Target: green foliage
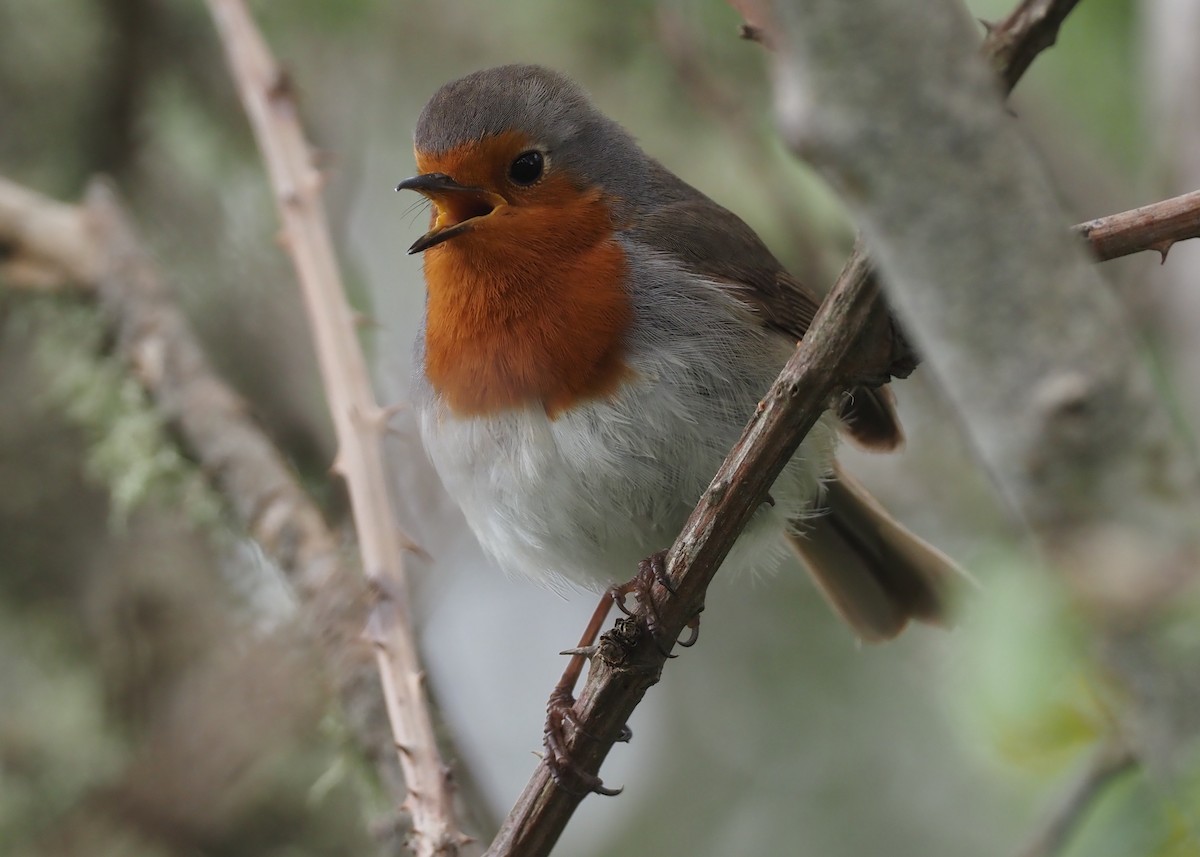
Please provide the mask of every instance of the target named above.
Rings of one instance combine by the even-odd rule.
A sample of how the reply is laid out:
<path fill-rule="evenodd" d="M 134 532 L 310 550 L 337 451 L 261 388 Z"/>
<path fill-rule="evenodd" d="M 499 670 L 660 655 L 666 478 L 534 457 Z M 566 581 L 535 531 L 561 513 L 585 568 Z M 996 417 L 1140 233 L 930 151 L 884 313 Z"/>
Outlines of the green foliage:
<path fill-rule="evenodd" d="M 1018 783 L 1030 800 L 1033 817 L 1044 814 L 1058 792 L 1077 775 L 1097 746 L 1117 729 L 1130 730 L 1128 689 L 1111 685 L 1094 643 L 1095 631 L 1069 598 L 1061 579 L 1016 554 L 1000 554 L 978 565 L 986 582 L 986 598 L 975 599 L 959 633 L 963 651 L 952 698 L 965 731 L 965 745 L 977 749 Z M 1103 784 L 1093 804 L 1086 808 L 1064 854 L 1068 857 L 1122 857 L 1133 854 L 1160 857 L 1200 857 L 1194 808 L 1200 805 L 1200 750 L 1184 744 L 1173 749 L 1169 764 L 1139 758 L 1144 765 Z M 1156 651 L 1174 663 L 1196 663 L 1195 597 L 1180 598 L 1156 629 Z"/>
<path fill-rule="evenodd" d="M 74 653 L 55 622 L 36 612 L 14 612 L 0 603 L 0 708 L 0 842 L 15 844 L 44 828 L 96 783 L 109 776 L 120 763 L 122 748 L 104 721 L 101 677 Z"/>
<path fill-rule="evenodd" d="M 1141 771 L 1109 786 L 1083 818 L 1084 823 L 1063 853 L 1065 857 L 1125 857 L 1129 855 L 1146 855 L 1150 857 L 1200 857 L 1200 842 L 1196 837 L 1194 808 L 1200 804 L 1200 794 L 1194 791 L 1189 795 L 1169 796 Z"/>
<path fill-rule="evenodd" d="M 106 326 L 94 308 L 71 302 L 43 300 L 30 303 L 25 309 L 37 330 L 35 361 L 46 380 L 46 394 L 88 437 L 90 448 L 85 465 L 88 475 L 107 488 L 111 498 L 114 524 L 123 524 L 134 509 L 145 503 L 165 503 L 179 509 L 190 522 L 209 529 L 221 521 L 222 504 L 194 464 L 185 458 L 169 437 L 160 414 L 118 358 L 103 353 Z"/>
<path fill-rule="evenodd" d="M 1078 614 L 1073 612 L 1057 579 L 1018 557 L 1008 554 L 995 557 L 985 570 L 987 597 L 975 600 L 973 612 L 960 629 L 964 651 L 961 680 L 954 695 L 970 733 L 970 745 L 985 748 L 997 763 L 1038 778 L 1055 774 L 1106 731 L 1108 716 L 1101 702 L 1103 684 L 1087 646 L 1087 633 Z"/>

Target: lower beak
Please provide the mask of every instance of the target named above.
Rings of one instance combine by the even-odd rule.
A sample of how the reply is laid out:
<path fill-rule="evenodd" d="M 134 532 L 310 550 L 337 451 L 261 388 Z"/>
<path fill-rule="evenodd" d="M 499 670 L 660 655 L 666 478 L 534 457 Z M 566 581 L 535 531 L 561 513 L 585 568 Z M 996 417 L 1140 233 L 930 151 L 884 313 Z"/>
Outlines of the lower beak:
<path fill-rule="evenodd" d="M 444 173 L 428 173 L 405 179 L 397 185 L 396 190 L 414 190 L 424 195 L 434 203 L 437 213 L 433 228 L 415 242 L 408 250 L 409 254 L 421 252 L 471 229 L 475 221 L 490 214 L 507 201 L 502 196 L 478 187 L 461 185 Z"/>

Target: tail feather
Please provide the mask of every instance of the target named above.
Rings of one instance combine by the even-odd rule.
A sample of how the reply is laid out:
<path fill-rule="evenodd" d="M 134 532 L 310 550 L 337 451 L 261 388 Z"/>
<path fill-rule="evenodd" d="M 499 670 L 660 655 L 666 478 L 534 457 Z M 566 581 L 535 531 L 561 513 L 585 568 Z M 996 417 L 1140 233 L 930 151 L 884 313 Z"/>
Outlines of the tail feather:
<path fill-rule="evenodd" d="M 838 614 L 866 641 L 887 640 L 897 635 L 911 619 L 939 625 L 947 624 L 946 589 L 951 581 L 962 574 L 951 559 L 901 526 L 850 476 L 835 467 L 835 480 L 826 485 L 828 513 L 803 521 L 801 533 L 788 538 L 792 546 L 807 565 L 815 581 Z"/>
<path fill-rule="evenodd" d="M 858 446 L 868 451 L 883 452 L 894 450 L 903 445 L 904 436 L 895 407 L 895 397 L 888 386 L 875 388 L 857 387 L 852 390 L 842 400 L 838 408 L 838 414 L 842 421 L 843 432 Z"/>

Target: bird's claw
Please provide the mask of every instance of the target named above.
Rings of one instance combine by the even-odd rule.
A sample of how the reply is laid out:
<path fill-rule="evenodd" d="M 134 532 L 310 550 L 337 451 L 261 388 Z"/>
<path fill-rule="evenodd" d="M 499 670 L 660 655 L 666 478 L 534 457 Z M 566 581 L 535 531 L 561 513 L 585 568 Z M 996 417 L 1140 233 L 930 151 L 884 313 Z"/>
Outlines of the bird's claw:
<path fill-rule="evenodd" d="M 652 594 L 652 586 L 657 582 L 672 595 L 676 594 L 677 589 L 667 570 L 666 557 L 667 551 L 663 550 L 653 554 L 641 561 L 637 574 L 628 582 L 610 588 L 609 595 L 618 609 L 627 616 L 634 616 L 626 601 L 627 597 L 633 593 L 644 608 L 643 613 L 647 631 L 662 655 L 668 658 L 677 657 L 662 645 L 657 631 L 662 622 Z M 689 620 L 687 626 L 691 632 L 685 640 L 679 640 L 679 645 L 686 648 L 695 644 L 698 638 L 699 618 L 698 613 Z"/>
<path fill-rule="evenodd" d="M 700 615 L 698 611 L 689 621 L 686 626 L 690 632 L 689 636 L 685 639 L 682 638 L 677 641 L 679 646 L 686 648 L 693 646 L 698 640 L 700 621 Z"/>
<path fill-rule="evenodd" d="M 566 728 L 568 724 L 579 733 L 593 737 L 580 724 L 574 708 L 574 699 L 569 690 L 557 687 L 547 703 L 547 717 L 544 733 L 545 760 L 551 777 L 557 786 L 572 794 L 579 796 L 595 793 L 607 796 L 616 796 L 624 790 L 605 787 L 602 778 L 583 770 L 572 758 L 566 743 Z M 626 726 L 617 740 L 628 740 L 631 734 Z"/>

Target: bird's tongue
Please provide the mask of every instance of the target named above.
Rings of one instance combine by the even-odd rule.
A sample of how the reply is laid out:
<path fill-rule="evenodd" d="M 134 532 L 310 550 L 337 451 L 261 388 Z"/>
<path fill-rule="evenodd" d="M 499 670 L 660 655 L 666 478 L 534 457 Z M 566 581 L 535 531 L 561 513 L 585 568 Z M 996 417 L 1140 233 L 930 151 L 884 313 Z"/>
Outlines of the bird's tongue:
<path fill-rule="evenodd" d="M 458 192 L 442 195 L 434 201 L 438 214 L 436 224 L 438 228 L 447 228 L 455 226 L 474 218 L 488 215 L 494 210 L 495 206 L 494 202 L 486 196 L 479 194 Z"/>

